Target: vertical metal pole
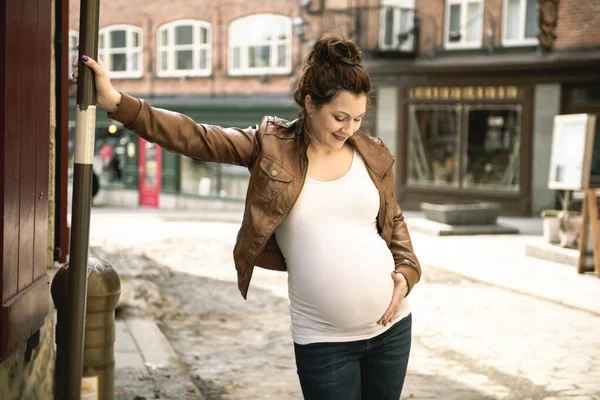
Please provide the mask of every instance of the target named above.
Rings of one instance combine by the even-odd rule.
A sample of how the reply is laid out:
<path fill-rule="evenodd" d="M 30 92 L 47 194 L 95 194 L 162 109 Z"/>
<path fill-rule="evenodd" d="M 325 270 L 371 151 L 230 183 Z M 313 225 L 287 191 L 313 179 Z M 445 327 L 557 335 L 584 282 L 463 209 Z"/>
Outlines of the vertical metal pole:
<path fill-rule="evenodd" d="M 81 387 L 83 363 L 83 336 L 84 332 L 87 285 L 87 271 L 92 183 L 96 113 L 96 95 L 92 71 L 80 62 L 77 96 L 75 154 L 73 188 L 72 211 L 71 250 L 69 267 L 68 305 L 67 340 L 68 340 L 67 359 L 66 398 L 79 400 L 81 396 Z M 98 28 L 99 24 L 99 0 L 81 0 L 79 56 L 84 55 L 97 59 Z"/>

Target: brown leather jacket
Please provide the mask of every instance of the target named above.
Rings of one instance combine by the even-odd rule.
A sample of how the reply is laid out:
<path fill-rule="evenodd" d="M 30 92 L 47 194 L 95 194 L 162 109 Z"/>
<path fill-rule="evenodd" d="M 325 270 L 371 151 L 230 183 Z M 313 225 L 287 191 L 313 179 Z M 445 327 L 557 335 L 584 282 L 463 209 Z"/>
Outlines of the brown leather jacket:
<path fill-rule="evenodd" d="M 153 142 L 168 150 L 179 153 L 197 160 L 242 165 L 248 168 L 251 172 L 243 219 L 234 250 L 234 260 L 238 276 L 238 286 L 244 298 L 246 297 L 254 266 L 275 270 L 286 271 L 286 263 L 275 239 L 274 231 L 287 216 L 300 194 L 306 177 L 308 164 L 307 151 L 309 140 L 305 133 L 301 119 L 290 122 L 273 117 L 264 117 L 260 125 L 245 129 L 225 128 L 197 123 L 185 115 L 151 107 L 147 102 L 122 93 L 122 99 L 117 111 L 108 114 L 110 118 L 122 122 L 124 126 L 148 141 Z M 413 250 L 411 241 L 402 212 L 395 199 L 396 193 L 392 169 L 394 158 L 380 139 L 370 138 L 361 131 L 356 131 L 349 140 L 364 159 L 369 174 L 378 189 L 380 197 L 380 208 L 377 218 L 379 235 L 385 240 L 394 257 L 396 269 L 406 277 L 410 291 L 420 278 L 421 268 Z"/>

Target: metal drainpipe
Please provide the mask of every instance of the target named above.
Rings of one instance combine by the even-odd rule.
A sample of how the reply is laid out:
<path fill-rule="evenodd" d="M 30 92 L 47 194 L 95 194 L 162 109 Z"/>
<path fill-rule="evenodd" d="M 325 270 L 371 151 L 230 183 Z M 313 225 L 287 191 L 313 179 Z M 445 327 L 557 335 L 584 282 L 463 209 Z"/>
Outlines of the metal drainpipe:
<path fill-rule="evenodd" d="M 73 188 L 71 250 L 69 274 L 69 296 L 67 327 L 68 346 L 66 359 L 67 367 L 66 398 L 79 400 L 81 395 L 83 360 L 83 346 L 87 284 L 87 271 L 92 189 L 96 111 L 96 97 L 93 72 L 91 68 L 79 68 L 77 95 L 76 130 Z M 96 60 L 98 55 L 99 0 L 81 0 L 79 57 L 86 55 Z"/>

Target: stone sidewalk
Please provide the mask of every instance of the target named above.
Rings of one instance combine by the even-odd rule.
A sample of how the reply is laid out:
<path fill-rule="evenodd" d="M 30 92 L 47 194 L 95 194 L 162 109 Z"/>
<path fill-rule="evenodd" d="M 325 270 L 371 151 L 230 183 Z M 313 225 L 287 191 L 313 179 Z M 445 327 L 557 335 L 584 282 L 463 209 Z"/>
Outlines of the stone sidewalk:
<path fill-rule="evenodd" d="M 526 244 L 541 240 L 542 230 L 542 222 L 540 218 L 523 218 L 501 217 L 498 222 L 505 226 L 518 228 L 521 233 L 516 235 L 495 235 L 451 236 L 441 237 L 415 233 L 411 233 L 415 250 L 423 266 L 432 266 L 447 270 L 471 279 L 589 312 L 600 315 L 600 280 L 592 273 L 578 274 L 575 268 L 571 266 L 529 257 L 525 253 Z M 145 215 L 157 217 L 167 221 L 206 222 L 210 221 L 239 223 L 242 219 L 242 211 L 194 210 L 111 209 L 95 208 L 94 215 L 120 215 L 124 217 Z M 410 218 L 423 218 L 423 213 L 409 211 L 404 213 L 410 230 Z"/>
<path fill-rule="evenodd" d="M 537 218 L 500 218 L 500 224 L 517 228 L 523 233 L 516 235 L 497 235 L 451 236 L 443 237 L 412 233 L 413 245 L 422 265 L 441 268 L 474 280 L 560 304 L 566 306 L 600 315 L 600 281 L 593 272 L 578 274 L 575 267 L 530 257 L 525 254 L 526 243 L 541 241 L 541 220 Z M 410 219 L 420 217 L 420 213 L 406 213 L 406 219 L 410 231 Z"/>
<path fill-rule="evenodd" d="M 538 219 L 503 218 L 502 223 L 519 227 L 521 235 L 453 237 L 437 237 L 413 233 L 413 243 L 424 268 L 424 281 L 411 297 L 415 312 L 414 347 L 411 357 L 411 375 L 407 382 L 404 398 L 458 400 L 508 399 L 556 400 L 561 399 L 600 399 L 600 345 L 594 333 L 600 328 L 600 280 L 592 274 L 578 275 L 574 267 L 531 258 L 525 255 L 525 243 L 540 239 L 542 222 Z M 209 219 L 213 221 L 224 220 L 235 224 L 203 223 L 207 213 L 139 210 L 124 211 L 103 209 L 93 214 L 93 234 L 98 242 L 121 244 L 114 248 L 133 249 L 163 263 L 190 282 L 190 289 L 207 277 L 217 280 L 205 283 L 203 296 L 218 296 L 210 288 L 234 286 L 235 274 L 231 266 L 231 247 L 241 215 L 228 213 L 212 213 Z M 117 399 L 174 398 L 203 399 L 196 391 L 188 372 L 153 321 L 127 319 L 118 323 L 117 352 Z M 259 371 L 239 364 L 239 356 L 229 360 L 227 351 L 216 347 L 210 349 L 211 358 L 194 361 L 195 351 L 202 355 L 201 350 L 177 339 L 178 331 L 169 328 L 165 333 L 188 368 L 196 364 L 194 373 L 205 379 L 218 377 L 231 370 L 240 386 L 246 373 L 251 377 Z M 228 329 L 235 322 L 234 313 L 209 319 L 207 314 L 203 314 L 190 328 L 202 323 L 205 335 L 240 341 L 239 346 L 255 346 Z M 254 292 L 263 287 L 282 299 L 286 296 L 285 277 L 257 269 Z M 297 384 L 292 362 L 284 352 L 272 354 L 282 359 L 274 365 L 286 372 L 273 382 L 287 388 Z M 288 340 L 285 306 L 281 308 L 276 320 L 268 323 L 273 335 L 282 330 L 281 337 Z M 252 300 L 243 303 L 231 300 L 230 312 L 248 313 L 244 308 L 263 304 L 252 291 Z M 248 395 L 248 388 L 241 387 L 226 397 L 205 396 L 211 399 L 260 398 Z M 154 341 L 139 335 L 139 331 L 151 336 L 153 331 L 160 335 Z M 420 214 L 407 213 L 407 225 Z M 279 399 L 296 399 L 294 394 Z M 190 263 L 191 259 L 211 262 Z M 248 319 L 259 325 L 260 318 Z M 161 357 L 152 356 L 157 348 Z"/>
<path fill-rule="evenodd" d="M 165 337 L 153 320 L 146 318 L 129 318 L 124 320 L 117 320 L 116 325 L 115 362 L 115 400 L 167 399 L 172 400 L 186 399 L 202 400 L 203 396 L 188 376 L 186 369 Z"/>

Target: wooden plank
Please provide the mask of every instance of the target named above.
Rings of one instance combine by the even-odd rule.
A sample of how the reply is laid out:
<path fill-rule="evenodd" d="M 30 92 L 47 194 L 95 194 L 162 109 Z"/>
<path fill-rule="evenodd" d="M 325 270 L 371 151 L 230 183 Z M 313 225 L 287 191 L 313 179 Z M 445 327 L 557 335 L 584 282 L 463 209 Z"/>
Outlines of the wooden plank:
<path fill-rule="evenodd" d="M 56 152 L 57 166 L 55 175 L 58 180 L 59 184 L 55 192 L 56 209 L 55 221 L 56 225 L 55 230 L 56 234 L 55 243 L 59 244 L 60 252 L 59 263 L 66 263 L 69 250 L 70 239 L 69 230 L 67 223 L 68 205 L 68 131 L 69 107 L 68 103 L 69 93 L 69 85 L 68 76 L 69 66 L 72 61 L 69 56 L 68 46 L 62 46 L 62 59 L 67 61 L 62 63 L 61 70 L 56 72 L 62 77 L 57 86 L 57 90 L 60 89 L 60 97 L 57 101 L 57 106 L 60 110 L 60 114 L 58 117 L 58 128 L 56 140 Z M 63 43 L 68 43 L 69 9 L 69 2 L 62 2 L 62 10 L 56 12 L 61 12 L 62 26 L 62 37 Z M 134 169 L 137 173 L 137 162 Z"/>
<path fill-rule="evenodd" d="M 22 43 L 21 17 L 22 13 L 22 1 L 9 1 L 5 3 L 5 21 L 6 36 L 0 39 L 5 41 L 5 86 L 3 96 L 3 103 L 5 119 L 4 124 L 4 152 L 3 156 L 4 170 L 4 200 L 3 215 L 4 227 L 2 270 L 2 302 L 5 302 L 16 294 L 18 289 L 19 225 L 20 177 L 21 82 L 22 72 L 22 54 L 25 48 Z"/>
<path fill-rule="evenodd" d="M 586 193 L 588 208 L 589 219 L 591 227 L 594 253 L 594 259 L 595 271 L 598 278 L 600 278 L 600 227 L 598 221 L 598 205 L 596 197 L 596 190 L 587 190 Z M 586 221 L 587 220 L 583 219 L 583 224 L 586 225 Z"/>
<path fill-rule="evenodd" d="M 2 168 L 0 174 L 0 215 L 4 221 L 4 198 L 5 192 L 4 188 L 5 182 L 5 152 L 6 148 L 5 144 L 6 138 L 6 90 L 6 60 L 5 56 L 6 52 L 6 37 L 0 37 L 0 168 Z M 0 307 L 3 302 L 3 286 L 2 284 L 4 272 L 4 246 L 3 246 L 5 234 L 4 233 L 4 226 L 0 226 L 0 252 Z M 4 2 L 0 4 L 0 25 L 5 26 L 6 19 L 6 6 Z M 2 317 L 0 314 L 0 338 L 2 335 Z"/>
<path fill-rule="evenodd" d="M 580 238 L 578 246 L 579 252 L 579 258 L 577 270 L 578 274 L 582 274 L 587 271 L 586 266 L 587 251 L 588 241 L 588 226 L 589 214 L 588 201 L 587 190 L 583 198 L 582 210 L 582 223 L 580 229 Z"/>
<path fill-rule="evenodd" d="M 48 275 L 46 273 L 25 289 L 12 298 L 0 308 L 0 317 L 3 321 L 0 337 L 0 363 L 13 351 L 22 343 L 23 343 L 44 324 L 45 319 L 49 311 L 49 294 L 50 288 Z"/>
<path fill-rule="evenodd" d="M 38 13 L 38 1 L 24 1 L 21 19 L 23 28 L 22 33 L 23 46 L 26 40 L 27 46 L 22 58 L 22 66 L 21 87 L 23 88 L 21 98 L 21 132 L 20 181 L 19 238 L 18 291 L 23 290 L 33 282 L 34 239 L 35 193 L 37 122 L 37 97 L 44 94 L 38 93 L 39 87 L 36 70 L 40 60 L 36 59 L 39 42 L 37 35 Z"/>
<path fill-rule="evenodd" d="M 49 176 L 49 138 L 51 134 L 50 129 L 50 96 L 51 78 L 50 73 L 51 19 L 52 13 L 51 2 L 44 0 L 38 0 L 39 5 L 37 30 L 38 46 L 36 57 L 37 92 L 37 119 L 36 134 L 37 138 L 36 147 L 35 194 L 35 206 L 34 229 L 35 234 L 33 272 L 34 280 L 46 274 L 48 241 L 48 208 Z"/>

